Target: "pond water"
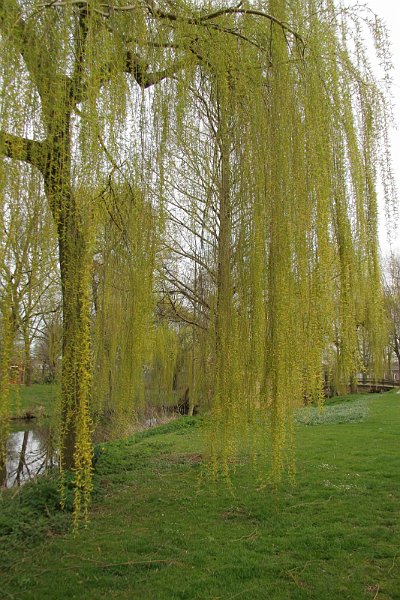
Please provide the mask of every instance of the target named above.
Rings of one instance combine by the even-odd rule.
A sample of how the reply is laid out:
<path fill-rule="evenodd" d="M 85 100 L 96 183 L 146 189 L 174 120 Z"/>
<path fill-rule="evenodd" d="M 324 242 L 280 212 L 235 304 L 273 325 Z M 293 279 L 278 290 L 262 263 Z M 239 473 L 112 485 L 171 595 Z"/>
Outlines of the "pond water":
<path fill-rule="evenodd" d="M 33 480 L 44 473 L 47 469 L 58 466 L 58 457 L 55 442 L 54 430 L 48 420 L 35 420 L 14 422 L 7 443 L 7 456 L 5 468 L 0 468 L 0 486 L 9 488 L 22 485 L 28 481 Z M 146 429 L 166 422 L 165 416 L 154 416 L 144 421 L 140 429 Z M 95 442 L 99 443 L 107 438 L 107 429 L 97 428 Z"/>
<path fill-rule="evenodd" d="M 0 486 L 8 488 L 21 485 L 30 480 L 35 479 L 47 469 L 57 465 L 57 459 L 51 427 L 47 424 L 32 422 L 25 424 L 14 425 L 7 442 L 7 456 L 5 468 L 0 471 Z"/>

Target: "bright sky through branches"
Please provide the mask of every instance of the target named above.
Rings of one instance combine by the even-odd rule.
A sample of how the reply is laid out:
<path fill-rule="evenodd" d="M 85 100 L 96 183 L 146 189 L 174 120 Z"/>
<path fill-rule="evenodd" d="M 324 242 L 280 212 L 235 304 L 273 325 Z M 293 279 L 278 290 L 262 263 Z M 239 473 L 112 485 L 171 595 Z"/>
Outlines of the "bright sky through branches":
<path fill-rule="evenodd" d="M 393 90 L 394 116 L 396 123 L 396 129 L 392 130 L 391 138 L 393 157 L 393 165 L 398 193 L 400 190 L 400 38 L 398 34 L 398 25 L 400 21 L 400 2 L 397 0 L 366 0 L 366 4 L 380 17 L 383 19 L 387 27 L 391 43 L 392 58 L 394 67 L 393 78 Z M 384 210 L 381 206 L 379 229 L 380 244 L 383 256 L 390 252 L 390 248 L 387 237 L 387 225 L 385 222 Z M 392 242 L 393 250 L 400 252 L 400 228 L 398 223 L 398 229 L 394 233 Z M 400 213 L 400 199 L 398 196 L 397 201 L 397 205 Z M 355 4 L 359 3 L 354 0 L 351 1 Z"/>

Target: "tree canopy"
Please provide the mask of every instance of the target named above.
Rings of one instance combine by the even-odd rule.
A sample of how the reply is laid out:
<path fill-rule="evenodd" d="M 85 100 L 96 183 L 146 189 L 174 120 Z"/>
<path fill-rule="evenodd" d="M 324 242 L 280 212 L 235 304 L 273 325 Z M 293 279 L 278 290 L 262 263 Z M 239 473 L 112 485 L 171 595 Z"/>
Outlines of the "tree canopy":
<path fill-rule="evenodd" d="M 211 457 L 215 472 L 226 472 L 241 440 L 261 425 L 273 436 L 272 474 L 276 480 L 293 465 L 291 412 L 296 405 L 323 397 L 323 369 L 345 381 L 359 366 L 357 330 L 361 323 L 368 333 L 373 367 L 378 370 L 384 337 L 377 235 L 377 180 L 380 175 L 388 203 L 393 192 L 387 136 L 389 113 L 386 89 L 377 83 L 362 39 L 366 29 L 371 35 L 388 84 L 390 60 L 384 26 L 369 11 L 345 9 L 331 0 L 307 0 L 227 3 L 221 2 L 162 1 L 0 0 L 1 71 L 1 129 L 0 138 L 2 203 L 6 197 L 10 160 L 26 174 L 13 184 L 13 194 L 29 180 L 29 192 L 46 198 L 57 230 L 63 311 L 63 357 L 60 449 L 62 466 L 75 470 L 75 515 L 86 511 L 91 488 L 93 418 L 104 402 L 127 407 L 143 402 L 143 368 L 157 354 L 167 364 L 166 347 L 172 352 L 173 329 L 161 325 L 157 307 L 166 306 L 192 331 L 187 353 L 192 391 L 212 412 Z M 6 291 L 2 297 L 2 423 L 7 419 L 7 354 L 11 305 Z"/>

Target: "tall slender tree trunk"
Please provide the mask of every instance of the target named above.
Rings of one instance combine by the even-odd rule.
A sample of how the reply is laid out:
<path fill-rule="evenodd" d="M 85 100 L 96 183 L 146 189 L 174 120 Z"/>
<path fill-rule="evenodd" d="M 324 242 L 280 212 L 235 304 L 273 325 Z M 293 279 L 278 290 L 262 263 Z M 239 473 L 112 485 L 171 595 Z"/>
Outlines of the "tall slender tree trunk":
<path fill-rule="evenodd" d="M 31 386 L 32 382 L 32 371 L 31 348 L 31 342 L 28 331 L 24 330 L 24 364 L 25 368 L 24 375 L 24 382 L 26 386 Z"/>
<path fill-rule="evenodd" d="M 225 371 L 224 364 L 227 358 L 226 354 L 228 338 L 231 326 L 232 308 L 232 277 L 231 273 L 232 235 L 232 212 L 230 190 L 230 145 L 226 130 L 227 128 L 225 121 L 226 115 L 223 115 L 220 132 L 221 136 L 220 140 L 221 166 L 219 197 L 219 230 L 217 250 L 218 255 L 217 278 L 216 335 L 217 364 Z"/>
<path fill-rule="evenodd" d="M 2 487 L 6 487 L 7 485 L 7 476 L 6 461 L 2 459 L 0 459 L 0 488 Z"/>
<path fill-rule="evenodd" d="M 232 253 L 232 215 L 230 146 L 228 117 L 225 105 L 220 111 L 219 134 L 220 170 L 219 175 L 219 226 L 217 246 L 217 296 L 215 322 L 216 381 L 215 386 L 217 417 L 217 421 L 222 420 L 223 424 L 231 423 L 234 418 L 234 398 L 236 393 L 232 381 L 234 367 L 233 362 L 233 332 L 234 328 L 233 317 Z M 220 456 L 218 460 L 223 456 L 225 461 L 224 448 L 230 446 L 224 424 L 222 436 L 218 443 Z M 223 469 L 227 467 L 224 461 Z"/>
<path fill-rule="evenodd" d="M 219 225 L 218 254 L 217 289 L 216 339 L 218 355 L 224 351 L 226 339 L 230 330 L 231 318 L 232 289 L 231 272 L 231 212 L 229 191 L 226 187 L 228 184 L 228 176 L 222 178 L 222 193 L 220 198 Z M 220 360 L 223 361 L 224 357 L 220 355 Z"/>
<path fill-rule="evenodd" d="M 396 330 L 394 333 L 394 351 L 397 358 L 398 368 L 400 372 L 400 351 L 399 338 L 396 333 Z"/>

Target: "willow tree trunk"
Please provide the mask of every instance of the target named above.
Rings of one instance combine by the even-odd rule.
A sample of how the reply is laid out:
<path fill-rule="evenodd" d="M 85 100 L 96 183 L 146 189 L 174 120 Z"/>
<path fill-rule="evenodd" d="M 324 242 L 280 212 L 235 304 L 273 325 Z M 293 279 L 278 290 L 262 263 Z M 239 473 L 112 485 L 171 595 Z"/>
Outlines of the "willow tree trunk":
<path fill-rule="evenodd" d="M 74 455 L 76 444 L 78 420 L 80 416 L 80 403 L 88 400 L 84 397 L 86 393 L 86 382 L 81 380 L 83 372 L 90 373 L 90 346 L 88 341 L 90 317 L 88 313 L 88 308 L 86 284 L 86 262 L 85 241 L 77 218 L 75 198 L 71 192 L 69 199 L 68 208 L 60 226 L 63 232 L 59 236 L 59 247 L 62 288 L 63 319 L 62 364 L 62 431 L 64 447 L 62 455 L 64 466 L 68 468 L 75 466 Z"/>
<path fill-rule="evenodd" d="M 82 424 L 78 419 L 87 419 L 87 407 L 82 407 L 88 400 L 88 382 L 84 375 L 90 373 L 90 357 L 89 328 L 90 320 L 87 281 L 87 256 L 86 241 L 83 229 L 81 212 L 75 195 L 71 187 L 71 158 L 70 113 L 65 113 L 54 126 L 47 140 L 47 154 L 44 174 L 45 188 L 57 229 L 62 290 L 63 323 L 61 397 L 61 449 L 62 464 L 64 468 L 76 467 L 77 433 Z"/>

